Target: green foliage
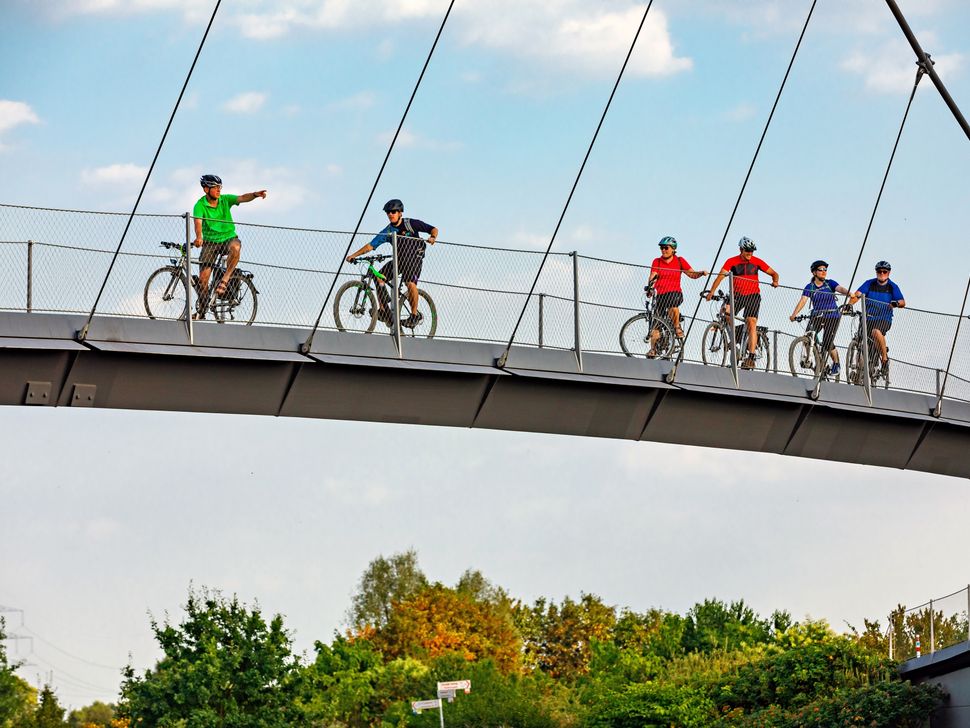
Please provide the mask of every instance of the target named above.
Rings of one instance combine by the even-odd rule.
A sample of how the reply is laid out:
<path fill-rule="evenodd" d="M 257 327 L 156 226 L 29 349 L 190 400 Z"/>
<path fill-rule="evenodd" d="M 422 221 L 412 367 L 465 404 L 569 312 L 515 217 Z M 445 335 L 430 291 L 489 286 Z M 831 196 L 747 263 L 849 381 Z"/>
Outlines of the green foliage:
<path fill-rule="evenodd" d="M 5 620 L 0 616 L 0 728 L 19 728 L 27 725 L 32 718 L 37 704 L 36 691 L 14 673 L 20 664 L 9 662 L 5 646 L 6 634 Z"/>
<path fill-rule="evenodd" d="M 371 561 L 360 580 L 348 614 L 348 620 L 354 629 L 361 631 L 371 628 L 379 629 L 386 625 L 390 618 L 393 604 L 413 597 L 428 586 L 428 581 L 418 565 L 416 552 L 412 549 L 387 558 L 380 556 Z"/>
<path fill-rule="evenodd" d="M 690 688 L 671 686 L 653 682 L 631 684 L 620 690 L 607 692 L 600 696 L 589 705 L 582 724 L 586 728 L 639 728 L 676 726 L 686 728 L 697 726 L 709 726 L 718 717 L 715 703 L 701 691 Z"/>
<path fill-rule="evenodd" d="M 190 589 L 185 618 L 180 625 L 152 623 L 152 629 L 164 655 L 154 668 L 139 678 L 129 666 L 122 687 L 121 713 L 131 719 L 131 725 L 165 728 L 184 725 L 199 728 L 222 726 L 237 728 L 273 728 L 302 724 L 302 716 L 298 707 L 298 661 L 291 655 L 291 643 L 280 616 L 276 616 L 267 624 L 258 607 L 248 608 L 236 598 L 225 599 L 217 592 L 202 591 L 197 593 Z"/>
<path fill-rule="evenodd" d="M 41 691 L 38 708 L 34 714 L 33 719 L 28 725 L 32 728 L 64 728 L 67 724 L 64 719 L 65 709 L 61 707 L 53 690 L 48 684 Z"/>
<path fill-rule="evenodd" d="M 743 646 L 769 642 L 775 632 L 780 628 L 787 627 L 790 622 L 790 616 L 784 612 L 777 612 L 769 619 L 761 619 L 742 599 L 729 605 L 716 599 L 709 599 L 695 605 L 687 615 L 682 641 L 683 648 L 687 651 L 710 652 L 717 650 L 732 650 Z"/>
<path fill-rule="evenodd" d="M 111 728 L 115 713 L 114 707 L 99 701 L 96 701 L 90 705 L 71 711 L 67 721 L 69 728 Z"/>

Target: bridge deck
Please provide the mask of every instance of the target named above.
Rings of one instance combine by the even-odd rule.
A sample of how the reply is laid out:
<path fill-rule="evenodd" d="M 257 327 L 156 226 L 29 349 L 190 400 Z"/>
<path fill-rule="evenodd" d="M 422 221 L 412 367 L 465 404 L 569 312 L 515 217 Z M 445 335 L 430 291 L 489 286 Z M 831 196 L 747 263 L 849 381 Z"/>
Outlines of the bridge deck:
<path fill-rule="evenodd" d="M 934 396 L 876 389 L 869 407 L 861 387 L 824 383 L 817 402 L 808 397 L 809 380 L 762 372 L 741 372 L 742 387 L 737 389 L 729 369 L 683 363 L 673 386 L 663 381 L 669 362 L 584 353 L 581 372 L 573 352 L 515 346 L 504 369 L 494 366 L 502 348 L 499 344 L 409 339 L 401 359 L 390 336 L 319 332 L 309 355 L 298 353 L 307 333 L 304 329 L 197 325 L 194 346 L 188 346 L 181 322 L 97 317 L 85 344 L 74 340 L 84 316 L 53 314 L 0 313 L 0 404 L 82 406 L 128 409 L 214 412 L 458 426 L 642 440 L 773 453 L 909 469 L 970 478 L 970 404 L 948 400 L 940 418 L 933 418 Z"/>

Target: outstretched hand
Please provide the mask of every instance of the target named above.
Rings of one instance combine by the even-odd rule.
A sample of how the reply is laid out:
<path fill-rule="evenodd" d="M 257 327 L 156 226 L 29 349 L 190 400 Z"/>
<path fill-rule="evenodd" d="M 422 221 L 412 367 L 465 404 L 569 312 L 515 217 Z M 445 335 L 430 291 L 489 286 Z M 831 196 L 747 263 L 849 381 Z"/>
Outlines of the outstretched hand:
<path fill-rule="evenodd" d="M 252 193 L 255 199 L 257 197 L 265 199 L 267 195 L 267 191 L 264 189 L 265 190 L 256 191 Z"/>

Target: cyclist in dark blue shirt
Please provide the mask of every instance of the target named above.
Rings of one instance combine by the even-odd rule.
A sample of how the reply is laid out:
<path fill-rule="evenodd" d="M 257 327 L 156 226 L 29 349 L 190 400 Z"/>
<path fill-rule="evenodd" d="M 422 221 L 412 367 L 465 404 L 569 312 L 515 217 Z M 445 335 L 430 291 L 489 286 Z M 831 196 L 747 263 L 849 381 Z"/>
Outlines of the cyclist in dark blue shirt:
<path fill-rule="evenodd" d="M 882 260 L 875 265 L 876 277 L 865 281 L 851 297 L 850 302 L 854 304 L 862 296 L 866 296 L 866 315 L 868 332 L 879 351 L 882 364 L 882 374 L 887 377 L 889 368 L 888 349 L 885 337 L 892 325 L 893 317 L 893 309 L 905 307 L 905 300 L 902 292 L 895 282 L 890 280 L 891 266 L 888 261 Z"/>
<path fill-rule="evenodd" d="M 391 199 L 383 207 L 390 223 L 368 243 L 346 259 L 351 263 L 359 256 L 371 251 L 383 244 L 391 242 L 391 233 L 396 232 L 398 236 L 398 273 L 401 281 L 405 282 L 412 314 L 408 318 L 401 321 L 401 326 L 412 328 L 421 322 L 423 315 L 418 311 L 419 297 L 417 284 L 421 274 L 426 247 L 426 241 L 420 237 L 420 233 L 428 234 L 427 243 L 434 244 L 439 232 L 437 228 L 416 218 L 403 218 L 403 202 L 398 199 Z M 376 280 L 379 305 L 378 318 L 389 326 L 393 326 L 395 314 L 383 281 Z M 381 268 L 381 273 L 388 280 L 392 279 L 394 262 L 390 261 Z"/>
<path fill-rule="evenodd" d="M 822 342 L 822 351 L 828 353 L 832 360 L 831 375 L 837 375 L 840 370 L 839 358 L 834 342 L 840 320 L 840 315 L 835 295 L 837 293 L 848 295 L 849 291 L 835 281 L 827 278 L 828 263 L 822 260 L 816 260 L 811 265 L 812 279 L 803 290 L 802 295 L 789 319 L 793 322 L 804 306 L 810 301 L 811 307 L 809 325 L 816 332 L 823 331 Z"/>

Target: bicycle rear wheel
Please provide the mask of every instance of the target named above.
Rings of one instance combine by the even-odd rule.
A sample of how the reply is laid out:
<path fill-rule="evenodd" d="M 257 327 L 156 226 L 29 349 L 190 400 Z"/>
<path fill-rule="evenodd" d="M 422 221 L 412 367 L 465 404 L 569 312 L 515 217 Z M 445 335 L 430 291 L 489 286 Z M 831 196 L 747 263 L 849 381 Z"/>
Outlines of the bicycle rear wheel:
<path fill-rule="evenodd" d="M 360 333 L 370 333 L 374 330 L 377 320 L 377 304 L 373 291 L 361 281 L 348 281 L 339 289 L 334 301 L 333 308 L 334 321 L 338 330 Z"/>
<path fill-rule="evenodd" d="M 226 296 L 222 298 L 217 297 L 213 291 L 210 298 L 210 307 L 217 323 L 239 323 L 245 325 L 251 325 L 255 318 L 257 310 L 257 293 L 254 285 L 248 276 L 234 276 L 229 285 Z"/>
<path fill-rule="evenodd" d="M 418 303 L 417 320 L 409 326 L 412 313 L 410 303 L 406 294 L 400 297 L 399 304 L 399 309 L 401 324 L 401 335 L 406 336 L 424 338 L 433 338 L 436 332 L 437 324 L 437 312 L 436 307 L 430 295 L 422 289 L 418 289 Z"/>
<path fill-rule="evenodd" d="M 728 360 L 730 341 L 727 332 L 719 323 L 711 322 L 705 329 L 702 339 L 701 355 L 703 363 L 707 365 L 725 366 Z"/>
<path fill-rule="evenodd" d="M 173 266 L 165 266 L 155 271 L 149 276 L 144 289 L 144 303 L 147 316 L 152 319 L 167 319 L 184 320 L 188 314 L 188 295 L 184 269 Z"/>

